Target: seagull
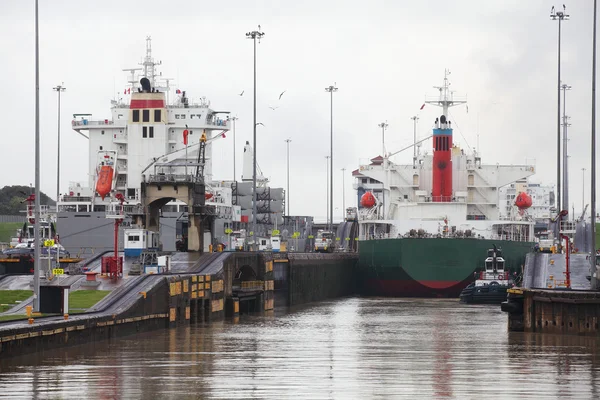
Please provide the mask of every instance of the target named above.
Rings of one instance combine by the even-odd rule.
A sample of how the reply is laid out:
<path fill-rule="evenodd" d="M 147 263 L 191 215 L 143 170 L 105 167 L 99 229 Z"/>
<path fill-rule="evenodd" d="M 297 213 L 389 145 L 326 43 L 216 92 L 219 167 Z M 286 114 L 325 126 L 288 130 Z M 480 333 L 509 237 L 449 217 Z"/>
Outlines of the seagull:
<path fill-rule="evenodd" d="M 241 96 L 244 94 L 244 90 L 238 95 Z"/>
<path fill-rule="evenodd" d="M 264 128 L 265 125 L 263 123 L 259 122 L 260 123 L 256 123 L 256 127 L 258 125 L 262 125 Z"/>
<path fill-rule="evenodd" d="M 269 106 L 269 107 L 271 110 L 275 110 L 275 109 L 279 108 L 279 106 L 275 107 L 273 107 Z"/>
<path fill-rule="evenodd" d="M 281 99 L 281 98 L 286 91 L 285 89 L 280 95 L 279 98 L 280 101 Z"/>

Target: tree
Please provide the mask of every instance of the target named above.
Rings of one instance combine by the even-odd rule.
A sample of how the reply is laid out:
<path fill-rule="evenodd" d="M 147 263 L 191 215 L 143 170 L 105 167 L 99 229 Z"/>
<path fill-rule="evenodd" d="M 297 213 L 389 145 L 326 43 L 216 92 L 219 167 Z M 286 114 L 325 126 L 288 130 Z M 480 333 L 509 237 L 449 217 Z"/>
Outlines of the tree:
<path fill-rule="evenodd" d="M 27 204 L 25 200 L 33 190 L 28 186 L 17 185 L 13 186 L 6 186 L 0 189 L 0 215 L 20 215 L 25 216 L 24 210 L 26 211 Z M 40 200 L 42 205 L 54 206 L 57 203 L 53 200 L 44 193 L 41 192 Z"/>

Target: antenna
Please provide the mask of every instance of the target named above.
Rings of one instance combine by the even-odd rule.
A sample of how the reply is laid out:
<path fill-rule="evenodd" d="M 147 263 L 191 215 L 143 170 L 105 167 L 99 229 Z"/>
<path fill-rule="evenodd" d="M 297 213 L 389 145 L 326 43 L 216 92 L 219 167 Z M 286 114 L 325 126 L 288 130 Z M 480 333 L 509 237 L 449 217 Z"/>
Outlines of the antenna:
<path fill-rule="evenodd" d="M 445 69 L 443 86 L 433 86 L 439 91 L 439 95 L 438 99 L 429 98 L 431 99 L 425 99 L 425 103 L 437 106 L 441 106 L 443 109 L 443 115 L 448 116 L 448 108 L 450 107 L 467 103 L 466 98 L 467 97 L 457 98 L 454 97 L 454 91 L 450 91 L 449 88 L 451 84 L 449 81 L 448 76 L 452 73 L 447 69 Z"/>

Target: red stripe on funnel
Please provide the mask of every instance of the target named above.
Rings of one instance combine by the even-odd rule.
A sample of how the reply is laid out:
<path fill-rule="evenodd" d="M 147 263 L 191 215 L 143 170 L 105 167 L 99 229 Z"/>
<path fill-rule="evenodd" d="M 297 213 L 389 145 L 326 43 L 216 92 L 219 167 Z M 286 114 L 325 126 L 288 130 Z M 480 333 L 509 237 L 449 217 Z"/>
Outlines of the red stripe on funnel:
<path fill-rule="evenodd" d="M 130 109 L 147 109 L 160 108 L 164 108 L 165 105 L 164 100 L 160 99 L 156 100 L 151 100 L 138 99 L 134 100 L 131 100 L 130 105 Z"/>

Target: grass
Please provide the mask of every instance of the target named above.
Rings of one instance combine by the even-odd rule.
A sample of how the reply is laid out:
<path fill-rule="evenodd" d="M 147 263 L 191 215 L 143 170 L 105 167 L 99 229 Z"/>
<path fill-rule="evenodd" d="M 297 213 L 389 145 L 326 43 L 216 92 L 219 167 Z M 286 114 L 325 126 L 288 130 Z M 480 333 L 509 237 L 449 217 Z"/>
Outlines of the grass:
<path fill-rule="evenodd" d="M 7 222 L 5 223 L 0 223 L 0 242 L 4 242 L 8 243 L 12 237 L 15 237 L 17 229 L 22 228 L 23 224 L 22 222 L 20 223 Z"/>
<path fill-rule="evenodd" d="M 105 297 L 105 296 L 112 291 L 102 290 L 77 290 L 79 291 L 70 292 L 69 297 L 69 313 L 78 313 L 83 312 L 94 305 Z"/>
<path fill-rule="evenodd" d="M 93 290 L 81 290 L 69 293 L 69 314 L 76 314 L 85 312 L 88 309 L 104 298 L 111 291 Z M 28 299 L 32 295 L 32 291 L 24 290 L 0 290 L 0 304 L 10 304 L 10 306 L 4 308 L 0 305 L 0 312 L 8 310 L 12 305 L 16 304 L 15 301 Z M 12 315 L 0 316 L 0 322 L 27 319 L 26 314 L 16 314 Z M 40 316 L 47 316 L 47 314 L 43 314 Z"/>
<path fill-rule="evenodd" d="M 33 292 L 30 290 L 0 290 L 0 313 L 9 310 L 13 306 L 17 304 L 17 302 L 23 301 L 27 299 L 32 296 Z"/>

